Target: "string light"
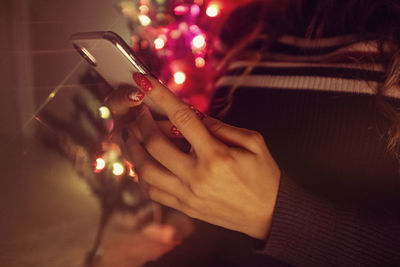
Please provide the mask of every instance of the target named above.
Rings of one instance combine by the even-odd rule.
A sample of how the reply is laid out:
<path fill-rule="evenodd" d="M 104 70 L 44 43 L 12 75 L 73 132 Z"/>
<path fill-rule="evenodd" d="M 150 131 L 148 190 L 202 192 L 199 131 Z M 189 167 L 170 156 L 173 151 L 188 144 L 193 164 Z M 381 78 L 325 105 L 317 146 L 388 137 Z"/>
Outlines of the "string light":
<path fill-rule="evenodd" d="M 220 8 L 219 5 L 215 4 L 211 4 L 207 7 L 206 12 L 207 16 L 213 18 L 218 16 L 220 12 Z"/>
<path fill-rule="evenodd" d="M 151 22 L 151 19 L 146 15 L 141 14 L 141 15 L 138 16 L 138 18 L 142 26 L 149 26 Z"/>
<path fill-rule="evenodd" d="M 112 165 L 112 173 L 117 176 L 118 176 L 122 175 L 125 171 L 124 165 L 118 162 L 114 162 Z"/>
<path fill-rule="evenodd" d="M 179 5 L 175 7 L 174 10 L 175 15 L 179 16 L 186 15 L 184 14 L 188 13 L 189 9 L 188 6 L 184 5 Z"/>
<path fill-rule="evenodd" d="M 149 13 L 149 7 L 146 5 L 143 5 L 139 6 L 139 9 L 140 13 L 145 15 Z"/>
<path fill-rule="evenodd" d="M 204 58 L 200 57 L 198 57 L 195 59 L 195 63 L 196 67 L 201 68 L 205 66 L 205 62 Z"/>
<path fill-rule="evenodd" d="M 174 82 L 177 84 L 183 84 L 185 82 L 186 78 L 186 77 L 185 73 L 184 73 L 180 71 L 176 72 L 175 72 L 173 76 L 174 78 Z"/>
<path fill-rule="evenodd" d="M 204 48 L 206 43 L 205 38 L 203 34 L 198 34 L 200 35 L 195 36 L 192 41 L 192 46 L 195 48 L 199 49 Z"/>
<path fill-rule="evenodd" d="M 154 46 L 156 50 L 158 50 L 162 49 L 165 45 L 166 42 L 165 41 L 166 37 L 164 36 L 161 36 L 157 37 L 154 41 Z"/>
<path fill-rule="evenodd" d="M 200 9 L 199 5 L 195 4 L 193 4 L 190 9 L 190 14 L 193 16 L 197 16 L 199 15 L 201 10 Z"/>
<path fill-rule="evenodd" d="M 105 160 L 102 158 L 100 157 L 96 159 L 95 162 L 95 173 L 101 172 L 104 168 L 105 168 L 106 164 Z"/>
<path fill-rule="evenodd" d="M 100 116 L 103 119 L 109 119 L 111 115 L 111 113 L 109 109 L 105 106 L 100 106 L 98 110 L 99 110 Z"/>

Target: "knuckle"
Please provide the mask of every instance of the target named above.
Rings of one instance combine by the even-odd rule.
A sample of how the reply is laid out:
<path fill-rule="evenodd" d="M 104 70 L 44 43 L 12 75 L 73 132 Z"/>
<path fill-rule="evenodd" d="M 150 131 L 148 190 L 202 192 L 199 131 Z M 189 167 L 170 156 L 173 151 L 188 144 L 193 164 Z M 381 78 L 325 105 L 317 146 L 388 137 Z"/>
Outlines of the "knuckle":
<path fill-rule="evenodd" d="M 255 145 L 259 146 L 264 144 L 265 143 L 264 138 L 262 134 L 256 131 L 249 131 L 249 136 L 248 140 Z"/>
<path fill-rule="evenodd" d="M 184 126 L 186 125 L 196 116 L 192 110 L 185 106 L 181 106 L 183 107 L 179 107 L 172 115 L 172 116 L 177 123 L 182 126 Z"/>
<path fill-rule="evenodd" d="M 225 151 L 226 152 L 215 152 L 208 156 L 206 162 L 205 160 L 206 168 L 206 169 L 211 170 L 211 171 L 219 169 L 220 167 L 228 165 L 232 163 L 233 161 L 233 159 L 229 152 Z"/>
<path fill-rule="evenodd" d="M 208 129 L 213 132 L 214 132 L 214 133 L 219 131 L 223 128 L 223 124 L 220 121 L 214 120 L 208 124 Z"/>

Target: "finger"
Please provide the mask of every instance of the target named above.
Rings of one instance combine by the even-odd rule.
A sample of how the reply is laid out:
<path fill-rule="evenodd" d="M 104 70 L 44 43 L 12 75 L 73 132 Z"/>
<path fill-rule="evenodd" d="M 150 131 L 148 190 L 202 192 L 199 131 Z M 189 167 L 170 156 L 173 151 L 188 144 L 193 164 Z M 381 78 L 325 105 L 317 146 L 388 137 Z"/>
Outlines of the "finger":
<path fill-rule="evenodd" d="M 188 169 L 192 168 L 195 164 L 194 159 L 176 147 L 161 131 L 158 127 L 156 123 L 153 119 L 151 114 L 148 108 L 144 107 L 136 119 L 136 123 L 139 129 L 144 142 L 146 149 L 151 155 L 156 160 L 173 173 L 180 177 L 186 176 Z"/>
<path fill-rule="evenodd" d="M 133 77 L 136 83 L 142 90 L 146 91 L 147 96 L 157 105 L 163 109 L 171 122 L 172 122 L 194 148 L 197 154 L 203 154 L 205 157 L 210 151 L 210 149 L 217 149 L 224 146 L 211 135 L 198 117 L 193 109 L 183 102 L 167 88 L 154 78 L 149 76 L 145 76 L 141 74 L 135 73 Z"/>
<path fill-rule="evenodd" d="M 141 104 L 145 95 L 139 89 L 128 86 L 124 86 L 119 88 L 115 90 L 108 96 L 106 100 L 106 104 L 110 109 L 113 114 L 117 116 L 122 115 L 128 112 L 129 108 L 137 106 Z"/>
<path fill-rule="evenodd" d="M 164 191 L 174 195 L 182 199 L 186 199 L 189 195 L 190 191 L 186 187 L 179 179 L 166 169 L 152 159 L 151 157 L 145 150 L 133 134 L 130 134 L 128 139 L 126 143 L 127 145 L 127 153 L 133 164 L 134 168 L 138 175 L 140 183 L 145 185 L 145 188 L 148 189 L 150 185 Z"/>
<path fill-rule="evenodd" d="M 184 138 L 180 131 L 168 120 L 165 120 L 161 121 L 157 121 L 157 124 L 160 129 L 167 137 L 172 138 L 182 139 Z"/>
<path fill-rule="evenodd" d="M 236 127 L 222 122 L 216 119 L 210 117 L 206 117 L 203 121 L 204 124 L 211 133 L 217 138 L 223 142 L 228 145 L 237 147 L 245 149 L 253 153 L 257 154 L 265 151 L 266 147 L 264 140 L 261 134 L 257 132 L 241 128 Z"/>

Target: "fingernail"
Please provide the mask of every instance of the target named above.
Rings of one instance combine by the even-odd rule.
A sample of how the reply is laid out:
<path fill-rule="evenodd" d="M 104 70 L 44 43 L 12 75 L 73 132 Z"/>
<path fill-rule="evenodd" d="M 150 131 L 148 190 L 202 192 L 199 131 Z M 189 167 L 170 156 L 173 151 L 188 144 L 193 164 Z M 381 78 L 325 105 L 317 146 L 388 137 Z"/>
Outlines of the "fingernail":
<path fill-rule="evenodd" d="M 144 93 L 140 91 L 135 91 L 137 92 L 133 92 L 129 94 L 128 93 L 128 98 L 129 100 L 134 102 L 138 102 L 142 101 L 145 95 Z"/>
<path fill-rule="evenodd" d="M 152 89 L 152 85 L 150 81 L 142 74 L 137 72 L 133 73 L 133 78 L 136 83 L 143 91 L 147 92 L 151 90 Z"/>
<path fill-rule="evenodd" d="M 176 126 L 172 126 L 170 131 L 173 136 L 178 137 L 183 137 L 183 136 L 179 130 L 178 130 Z"/>
<path fill-rule="evenodd" d="M 195 113 L 200 120 L 203 120 L 205 116 L 205 115 L 193 106 L 190 106 L 190 107 Z"/>

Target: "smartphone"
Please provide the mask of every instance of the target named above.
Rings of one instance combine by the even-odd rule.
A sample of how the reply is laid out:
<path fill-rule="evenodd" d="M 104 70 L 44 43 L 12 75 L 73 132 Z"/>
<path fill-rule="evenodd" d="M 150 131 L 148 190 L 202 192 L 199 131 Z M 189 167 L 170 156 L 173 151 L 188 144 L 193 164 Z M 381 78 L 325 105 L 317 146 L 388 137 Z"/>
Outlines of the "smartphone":
<path fill-rule="evenodd" d="M 130 46 L 126 44 L 122 38 L 115 33 L 110 31 L 102 31 L 100 32 L 88 32 L 76 33 L 71 36 L 70 40 L 73 46 L 76 50 L 101 77 L 115 90 L 124 85 L 133 86 L 139 88 L 132 78 L 132 74 L 136 72 L 153 75 L 149 70 L 135 55 Z M 165 117 L 164 111 L 150 100 L 146 95 L 143 102 L 149 106 L 152 112 L 159 116 Z"/>

